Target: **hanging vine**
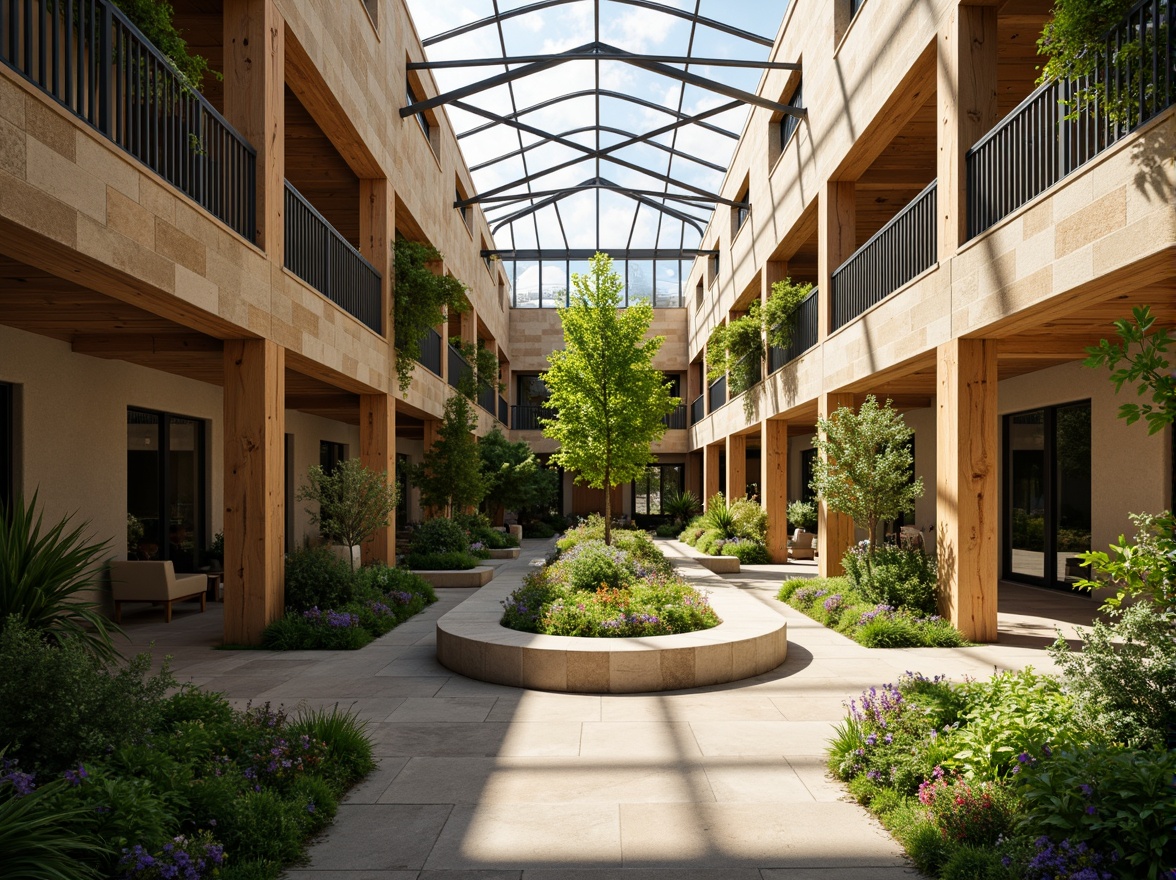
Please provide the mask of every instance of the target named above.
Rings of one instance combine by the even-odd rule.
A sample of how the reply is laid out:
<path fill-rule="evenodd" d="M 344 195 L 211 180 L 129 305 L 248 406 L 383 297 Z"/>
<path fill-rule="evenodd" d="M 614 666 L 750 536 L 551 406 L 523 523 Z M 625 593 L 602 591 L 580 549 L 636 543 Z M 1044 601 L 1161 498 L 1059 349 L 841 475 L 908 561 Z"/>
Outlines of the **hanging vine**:
<path fill-rule="evenodd" d="M 220 80 L 221 74 L 210 70 L 207 59 L 200 55 L 189 52 L 187 44 L 174 24 L 174 9 L 167 0 L 114 0 L 114 4 L 168 60 L 176 71 L 193 90 L 201 90 L 204 74 L 209 73 Z"/>
<path fill-rule="evenodd" d="M 773 284 L 763 310 L 763 324 L 769 345 L 785 349 L 791 343 L 796 327 L 797 308 L 810 294 L 814 285 L 810 283 L 795 283 L 790 277 Z"/>
<path fill-rule="evenodd" d="M 461 312 L 469 308 L 466 296 L 467 286 L 452 276 L 439 274 L 430 269 L 430 264 L 442 261 L 444 257 L 437 249 L 428 244 L 397 239 L 394 251 L 395 261 L 394 319 L 397 379 L 402 394 L 410 387 L 415 366 L 421 356 L 421 344 L 428 331 L 445 320 L 446 310 Z"/>
<path fill-rule="evenodd" d="M 484 345 L 483 341 L 479 339 L 477 345 L 463 341 L 455 336 L 449 342 L 457 349 L 471 369 L 458 380 L 456 387 L 458 391 L 472 401 L 476 401 L 477 396 L 482 390 L 493 389 L 497 395 L 505 388 L 499 381 L 499 364 L 495 353 Z"/>

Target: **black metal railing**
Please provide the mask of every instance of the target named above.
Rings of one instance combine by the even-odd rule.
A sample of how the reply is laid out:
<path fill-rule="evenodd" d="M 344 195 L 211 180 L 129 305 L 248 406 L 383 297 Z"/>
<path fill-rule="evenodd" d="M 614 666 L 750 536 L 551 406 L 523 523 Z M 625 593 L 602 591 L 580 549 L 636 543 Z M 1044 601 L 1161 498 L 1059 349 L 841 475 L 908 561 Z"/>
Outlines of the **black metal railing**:
<path fill-rule="evenodd" d="M 419 360 L 420 364 L 438 376 L 442 376 L 442 342 L 441 337 L 437 330 L 430 327 L 420 342 L 420 350 L 421 354 Z"/>
<path fill-rule="evenodd" d="M 511 407 L 511 428 L 518 430 L 541 430 L 540 419 L 550 419 L 555 418 L 555 411 L 551 408 L 539 405 L 516 405 Z"/>
<path fill-rule="evenodd" d="M 499 395 L 498 402 L 498 412 L 497 417 L 499 422 L 505 426 L 509 425 L 509 406 L 507 400 Z"/>
<path fill-rule="evenodd" d="M 683 404 L 679 404 L 670 413 L 663 417 L 663 422 L 668 429 L 685 429 L 688 427 L 687 422 L 687 407 Z"/>
<path fill-rule="evenodd" d="M 336 304 L 378 333 L 382 332 L 381 309 L 381 274 L 286 180 L 285 185 L 285 231 L 284 266 Z"/>
<path fill-rule="evenodd" d="M 693 425 L 704 419 L 706 414 L 705 409 L 705 395 L 701 394 L 690 403 L 690 424 Z"/>
<path fill-rule="evenodd" d="M 472 369 L 457 347 L 450 343 L 448 345 L 448 385 L 456 387 L 462 378 L 472 373 Z"/>
<path fill-rule="evenodd" d="M 814 286 L 807 297 L 799 303 L 790 318 L 792 325 L 791 339 L 789 345 L 784 347 L 770 346 L 768 350 L 768 373 L 772 374 L 817 344 L 818 336 L 819 290 Z"/>
<path fill-rule="evenodd" d="M 738 396 L 761 381 L 763 373 L 763 363 L 759 352 L 749 352 L 737 361 L 736 365 L 742 371 L 744 364 L 747 364 L 746 384 L 740 385 L 730 380 L 731 372 L 727 376 L 727 389 L 732 397 Z"/>
<path fill-rule="evenodd" d="M 708 387 L 708 409 L 712 412 L 726 404 L 727 400 L 727 383 L 726 376 L 722 376 Z"/>
<path fill-rule="evenodd" d="M 478 405 L 493 417 L 497 410 L 497 394 L 495 388 L 483 386 L 478 390 L 477 397 Z"/>
<path fill-rule="evenodd" d="M 968 152 L 966 159 L 969 239 L 983 232 L 1086 163 L 1144 123 L 1176 103 L 1176 3 L 1171 0 L 1142 0 L 1106 36 L 1094 76 L 1078 80 L 1056 80 L 1041 85 Z"/>
<path fill-rule="evenodd" d="M 0 60 L 251 242 L 255 239 L 256 222 L 255 199 L 256 154 L 254 148 L 173 68 L 163 55 L 109 0 L 4 0 L 0 13 Z"/>
<path fill-rule="evenodd" d="M 936 263 L 937 251 L 936 181 L 932 181 L 921 193 L 875 234 L 832 274 L 831 329 L 835 330 L 852 320 Z"/>

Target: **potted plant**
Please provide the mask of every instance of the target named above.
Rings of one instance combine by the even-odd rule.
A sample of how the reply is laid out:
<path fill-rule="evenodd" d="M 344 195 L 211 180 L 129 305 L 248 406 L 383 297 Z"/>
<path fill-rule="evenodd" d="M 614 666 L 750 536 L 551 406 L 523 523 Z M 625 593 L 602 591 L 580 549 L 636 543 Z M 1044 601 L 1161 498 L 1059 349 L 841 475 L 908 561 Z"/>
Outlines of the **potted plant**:
<path fill-rule="evenodd" d="M 297 495 L 297 500 L 317 503 L 318 507 L 307 507 L 311 521 L 318 526 L 323 537 L 338 555 L 349 562 L 354 571 L 359 565 L 359 545 L 370 538 L 378 529 L 387 526 L 398 501 L 398 490 L 385 471 L 377 472 L 367 469 L 357 458 L 341 462 L 329 473 L 317 464 L 308 470 L 308 480 Z"/>

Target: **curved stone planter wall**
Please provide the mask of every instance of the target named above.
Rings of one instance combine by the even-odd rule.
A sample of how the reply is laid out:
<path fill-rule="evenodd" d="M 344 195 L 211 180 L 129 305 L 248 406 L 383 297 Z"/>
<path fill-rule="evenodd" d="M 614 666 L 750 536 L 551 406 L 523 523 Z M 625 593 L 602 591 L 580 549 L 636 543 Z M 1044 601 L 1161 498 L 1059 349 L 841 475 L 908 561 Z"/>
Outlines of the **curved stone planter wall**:
<path fill-rule="evenodd" d="M 787 658 L 786 621 L 735 588 L 722 586 L 710 590 L 710 602 L 724 622 L 715 628 L 689 634 L 626 639 L 601 639 L 540 635 L 514 631 L 501 626 L 502 600 L 512 591 L 509 582 L 485 587 L 437 622 L 437 658 L 445 667 L 469 677 L 499 684 L 543 690 L 588 693 L 629 693 L 691 688 L 742 679 L 774 669 Z"/>

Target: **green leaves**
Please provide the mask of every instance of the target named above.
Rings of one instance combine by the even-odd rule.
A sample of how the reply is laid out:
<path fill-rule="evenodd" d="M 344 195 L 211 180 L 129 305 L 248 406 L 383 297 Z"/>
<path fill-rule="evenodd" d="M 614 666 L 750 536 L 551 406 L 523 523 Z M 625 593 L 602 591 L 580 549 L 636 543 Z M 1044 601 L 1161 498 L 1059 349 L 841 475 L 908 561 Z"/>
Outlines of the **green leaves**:
<path fill-rule="evenodd" d="M 429 244 L 397 239 L 395 246 L 394 320 L 397 376 L 399 387 L 402 393 L 410 388 L 414 366 L 421 356 L 421 342 L 429 330 L 445 321 L 445 308 L 461 313 L 469 308 L 465 294 L 468 287 L 453 276 L 434 272 L 429 264 L 440 264 L 444 258 L 438 250 Z"/>
<path fill-rule="evenodd" d="M 76 639 L 87 651 L 108 661 L 119 656 L 112 643 L 112 634 L 122 632 L 102 614 L 97 602 L 86 596 L 96 594 L 109 542 L 91 543 L 85 533 L 88 522 L 69 530 L 71 516 L 67 516 L 45 529 L 42 512 L 37 511 L 37 492 L 26 506 L 23 498 L 15 498 L 8 511 L 0 504 L 0 630 L 12 616 L 31 629 L 40 631 L 56 640 Z"/>
<path fill-rule="evenodd" d="M 1104 339 L 1096 346 L 1088 347 L 1085 365 L 1094 368 L 1105 366 L 1111 370 L 1111 380 L 1118 393 L 1126 383 L 1137 383 L 1136 392 L 1141 397 L 1149 396 L 1151 403 L 1142 404 L 1128 403 L 1120 406 L 1118 415 L 1130 424 L 1142 419 L 1147 422 L 1150 434 L 1154 434 L 1176 421 L 1176 375 L 1166 354 L 1176 341 L 1175 337 L 1166 327 L 1153 331 L 1156 320 L 1148 305 L 1133 308 L 1134 321 L 1120 319 L 1113 322 L 1121 342 L 1113 343 Z"/>
<path fill-rule="evenodd" d="M 387 525 L 398 499 L 397 485 L 390 482 L 386 471 L 376 472 L 367 469 L 359 459 L 350 459 L 339 463 L 329 475 L 317 464 L 308 470 L 308 481 L 297 495 L 297 500 L 318 502 L 318 509 L 306 508 L 311 522 L 318 525 L 324 537 L 350 547 L 363 543 L 378 529 Z"/>
<path fill-rule="evenodd" d="M 438 431 L 438 436 L 432 447 L 425 452 L 423 464 L 412 469 L 412 478 L 421 489 L 421 503 L 428 507 L 442 508 L 448 513 L 467 506 L 477 506 L 485 496 L 486 484 L 482 471 L 477 441 L 472 433 L 477 425 L 477 417 L 467 398 L 460 393 L 450 397 L 445 406 L 445 413 Z"/>
<path fill-rule="evenodd" d="M 620 310 L 622 283 L 607 254 L 598 254 L 591 259 L 591 273 L 574 275 L 569 307 L 559 309 L 566 347 L 547 356 L 550 367 L 542 379 L 551 393 L 548 404 L 556 413 L 556 418 L 543 420 L 544 434 L 562 444 L 552 461 L 576 472 L 578 481 L 605 490 L 606 511 L 609 515 L 610 494 L 606 489 L 638 478 L 653 458 L 649 448 L 666 430 L 662 419 L 681 401 L 671 395 L 663 374 L 651 366 L 664 337 L 645 338 L 653 317 L 652 305 L 644 301 Z"/>

